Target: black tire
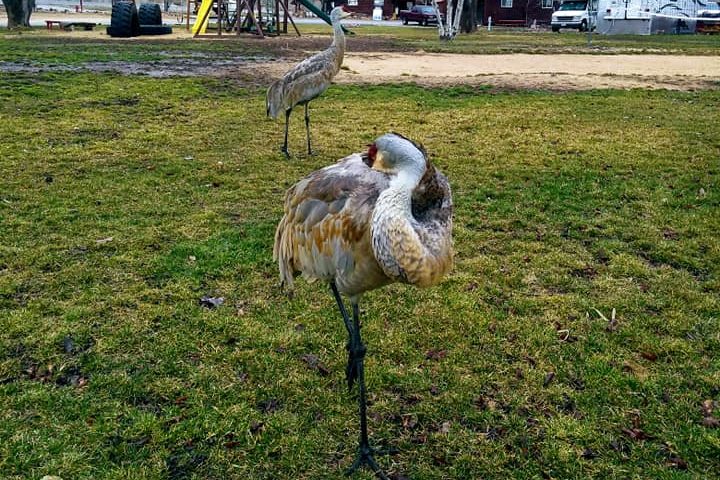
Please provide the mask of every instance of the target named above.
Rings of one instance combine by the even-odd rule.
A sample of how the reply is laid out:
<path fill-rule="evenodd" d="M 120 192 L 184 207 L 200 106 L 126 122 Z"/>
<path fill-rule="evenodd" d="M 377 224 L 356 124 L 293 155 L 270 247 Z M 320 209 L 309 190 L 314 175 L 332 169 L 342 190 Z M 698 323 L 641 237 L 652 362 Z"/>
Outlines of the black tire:
<path fill-rule="evenodd" d="M 140 25 L 140 35 L 157 35 L 172 34 L 172 26 L 156 25 Z"/>
<path fill-rule="evenodd" d="M 423 19 L 421 21 L 420 19 L 419 25 L 422 26 L 427 26 L 427 20 Z"/>
<path fill-rule="evenodd" d="M 162 25 L 162 15 L 160 5 L 153 3 L 144 3 L 140 5 L 138 12 L 139 22 L 140 25 Z"/>
<path fill-rule="evenodd" d="M 130 37 L 139 35 L 139 22 L 137 8 L 135 4 L 130 2 L 119 2 L 112 6 L 111 21 L 111 26 L 107 29 L 107 33 L 114 37 Z"/>
<path fill-rule="evenodd" d="M 403 20 L 403 25 L 407 25 L 408 23 L 408 21 L 406 17 L 404 17 Z"/>
<path fill-rule="evenodd" d="M 115 28 L 111 26 L 110 26 L 106 28 L 106 32 L 108 36 L 115 37 L 126 37 L 127 35 L 122 34 L 125 32 L 120 31 Z"/>
<path fill-rule="evenodd" d="M 559 33 L 560 29 L 560 28 L 556 26 L 552 26 L 551 28 L 553 33 L 554 32 Z"/>
<path fill-rule="evenodd" d="M 579 32 L 585 32 L 587 29 L 587 22 L 584 20 L 583 20 L 579 28 Z"/>

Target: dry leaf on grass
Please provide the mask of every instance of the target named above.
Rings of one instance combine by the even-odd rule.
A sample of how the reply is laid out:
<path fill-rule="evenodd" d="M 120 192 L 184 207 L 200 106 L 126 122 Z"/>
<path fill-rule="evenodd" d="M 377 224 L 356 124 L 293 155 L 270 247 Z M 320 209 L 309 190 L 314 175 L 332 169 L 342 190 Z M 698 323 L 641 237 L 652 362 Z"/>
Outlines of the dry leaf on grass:
<path fill-rule="evenodd" d="M 315 370 L 324 377 L 330 374 L 330 370 L 324 365 L 316 355 L 309 353 L 311 354 L 304 354 L 299 358 L 307 364 L 310 368 Z"/>
<path fill-rule="evenodd" d="M 705 426 L 711 428 L 716 428 L 720 427 L 720 420 L 712 416 L 708 416 L 704 417 L 702 422 L 703 426 Z"/>
<path fill-rule="evenodd" d="M 653 439 L 654 437 L 648 434 L 642 430 L 638 428 L 622 428 L 622 432 L 627 436 L 633 440 L 640 441 Z"/>
<path fill-rule="evenodd" d="M 447 351 L 445 350 L 432 350 L 432 349 L 426 352 L 426 359 L 430 360 L 434 360 L 438 361 L 444 359 L 447 355 Z"/>

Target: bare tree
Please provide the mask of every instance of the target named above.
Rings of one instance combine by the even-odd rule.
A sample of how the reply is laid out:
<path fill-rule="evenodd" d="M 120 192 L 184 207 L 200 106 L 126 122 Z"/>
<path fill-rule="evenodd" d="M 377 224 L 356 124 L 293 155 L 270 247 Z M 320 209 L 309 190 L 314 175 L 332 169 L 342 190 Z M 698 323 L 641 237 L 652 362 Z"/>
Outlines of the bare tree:
<path fill-rule="evenodd" d="M 35 0 L 2 0 L 6 10 L 8 19 L 8 28 L 26 27 L 30 26 L 29 20 L 32 12 L 35 7 Z"/>
<path fill-rule="evenodd" d="M 459 31 L 460 21 L 462 15 L 463 5 L 469 0 L 448 0 L 447 5 L 447 11 L 444 20 L 441 15 L 436 0 L 432 0 L 433 6 L 435 9 L 438 20 L 438 26 L 439 38 L 442 40 L 453 40 Z"/>

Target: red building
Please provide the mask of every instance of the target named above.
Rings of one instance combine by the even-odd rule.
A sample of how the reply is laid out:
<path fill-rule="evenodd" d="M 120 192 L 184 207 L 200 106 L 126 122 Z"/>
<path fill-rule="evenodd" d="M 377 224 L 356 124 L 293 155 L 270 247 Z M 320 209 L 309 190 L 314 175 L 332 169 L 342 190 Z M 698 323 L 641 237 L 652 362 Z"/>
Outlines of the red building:
<path fill-rule="evenodd" d="M 534 20 L 538 24 L 549 24 L 554 5 L 559 0 L 478 0 L 477 7 L 477 19 L 483 25 L 487 25 L 488 17 L 492 17 L 493 25 L 524 26 L 531 26 Z M 346 4 L 349 10 L 371 17 L 374 8 L 381 7 L 384 19 L 393 18 L 393 14 L 401 10 L 409 9 L 416 4 L 432 4 L 431 0 L 335 0 L 334 5 Z M 445 1 L 437 1 L 441 11 L 445 12 Z M 330 1 L 325 0 L 330 7 Z"/>
<path fill-rule="evenodd" d="M 478 18 L 482 20 L 483 25 L 488 24 L 488 17 L 492 17 L 492 24 L 499 25 L 530 26 L 535 20 L 537 24 L 549 24 L 551 20 L 551 16 L 554 10 L 554 0 L 478 0 Z"/>

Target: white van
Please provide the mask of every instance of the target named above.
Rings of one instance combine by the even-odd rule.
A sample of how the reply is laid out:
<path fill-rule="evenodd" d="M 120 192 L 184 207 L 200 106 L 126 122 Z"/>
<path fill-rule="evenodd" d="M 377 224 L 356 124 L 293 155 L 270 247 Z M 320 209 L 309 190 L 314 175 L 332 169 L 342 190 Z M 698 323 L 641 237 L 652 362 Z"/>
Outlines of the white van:
<path fill-rule="evenodd" d="M 597 20 L 597 0 L 565 0 L 561 2 L 558 10 L 552 13 L 551 22 L 551 28 L 553 32 L 558 32 L 562 28 L 568 28 L 577 29 L 582 32 L 587 30 L 588 26 L 595 27 Z"/>

